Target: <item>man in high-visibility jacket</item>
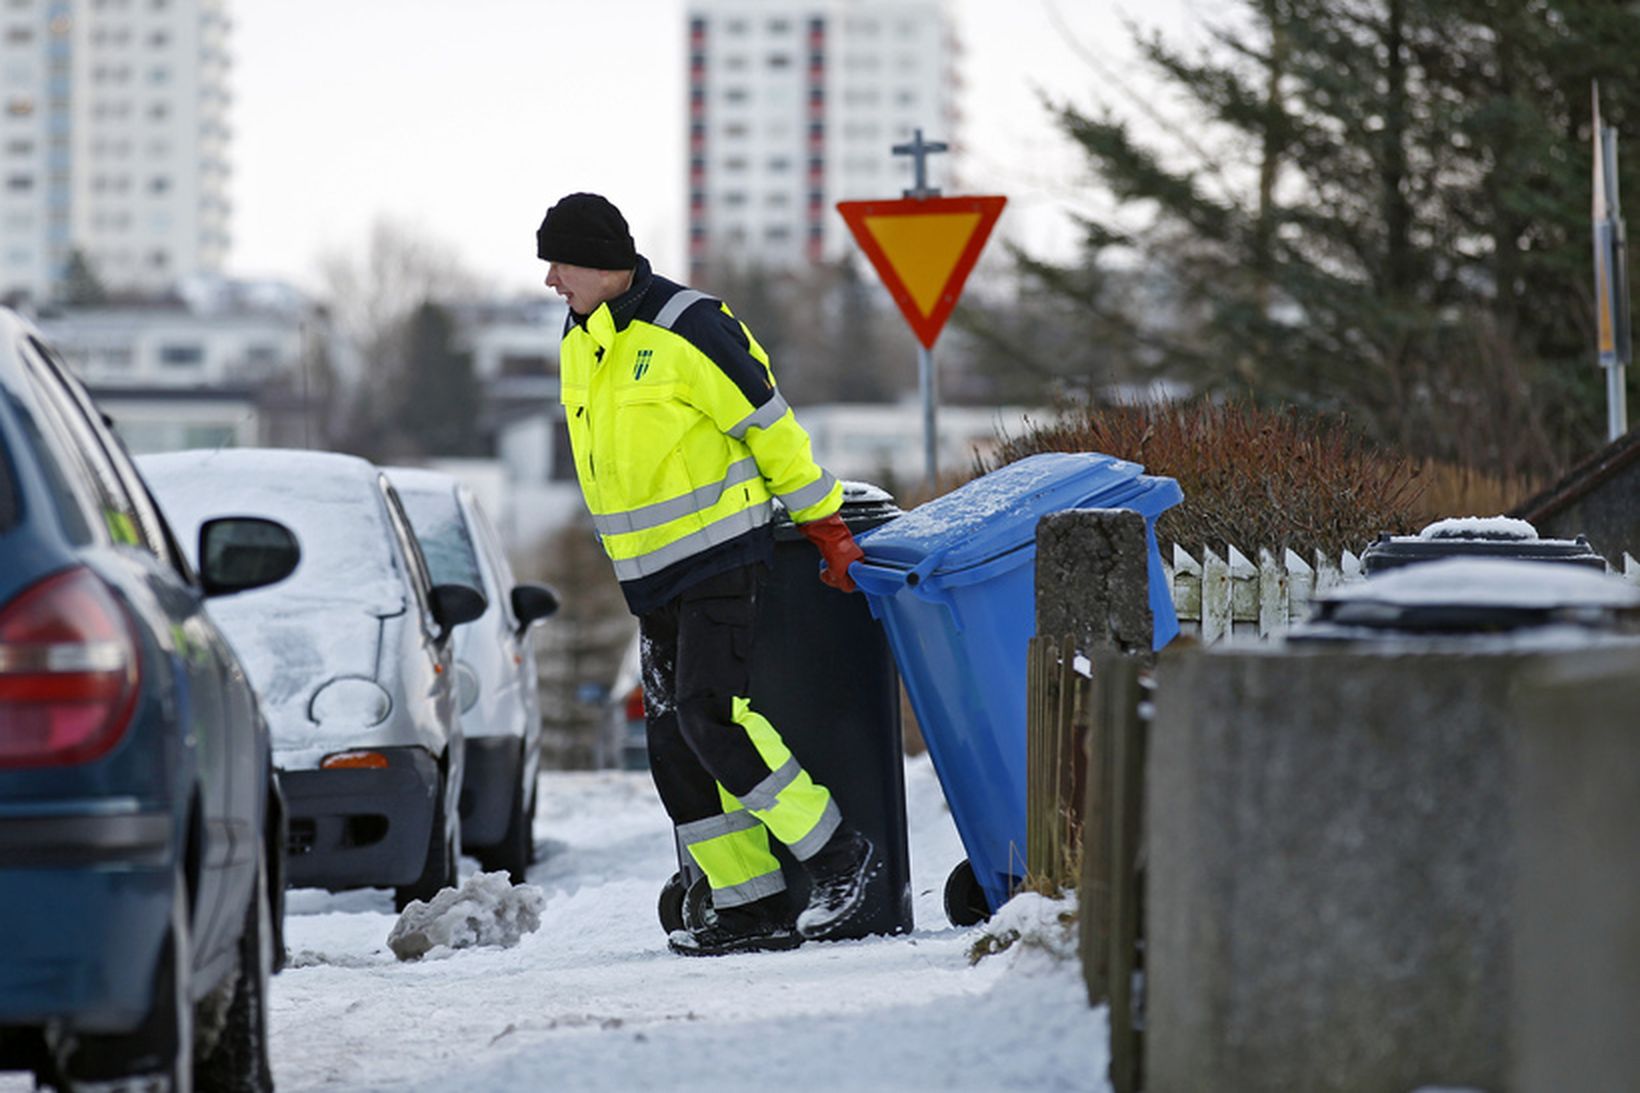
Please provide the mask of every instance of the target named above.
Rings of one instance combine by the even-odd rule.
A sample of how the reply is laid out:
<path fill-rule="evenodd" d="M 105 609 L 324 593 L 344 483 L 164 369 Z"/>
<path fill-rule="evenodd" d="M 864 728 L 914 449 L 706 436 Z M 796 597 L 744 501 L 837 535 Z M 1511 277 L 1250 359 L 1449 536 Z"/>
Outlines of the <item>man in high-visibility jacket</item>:
<path fill-rule="evenodd" d="M 537 232 L 538 256 L 549 263 L 546 281 L 570 306 L 560 353 L 561 395 L 579 481 L 596 529 L 642 632 L 642 666 L 651 772 L 680 842 L 708 878 L 716 921 L 670 935 L 669 948 L 685 956 L 782 949 L 835 934 L 859 909 L 877 860 L 871 841 L 846 824 L 828 790 L 811 779 L 768 721 L 749 705 L 752 620 L 759 570 L 772 562 L 771 499 L 777 497 L 825 561 L 819 579 L 845 592 L 854 590 L 847 566 L 864 555 L 841 518 L 842 486 L 811 457 L 809 439 L 775 386 L 766 352 L 723 302 L 656 275 L 635 247 L 624 216 L 602 196 L 577 192 L 551 206 Z M 768 848 L 770 832 L 789 848 L 813 881 L 811 901 L 793 923 L 781 867 Z"/>

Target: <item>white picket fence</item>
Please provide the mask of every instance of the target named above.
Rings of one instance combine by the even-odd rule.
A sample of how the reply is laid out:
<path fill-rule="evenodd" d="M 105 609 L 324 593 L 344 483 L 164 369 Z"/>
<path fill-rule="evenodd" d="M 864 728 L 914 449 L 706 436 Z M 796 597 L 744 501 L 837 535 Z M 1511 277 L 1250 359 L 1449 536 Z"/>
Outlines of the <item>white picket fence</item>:
<path fill-rule="evenodd" d="M 1164 558 L 1164 571 L 1183 633 L 1193 635 L 1203 643 L 1269 637 L 1308 617 L 1310 601 L 1316 594 L 1340 583 L 1360 580 L 1363 576 L 1359 556 L 1346 550 L 1336 562 L 1317 551 L 1309 562 L 1291 550 L 1283 550 L 1279 558 L 1269 549 L 1258 550 L 1256 563 L 1232 545 L 1223 556 L 1205 547 L 1197 558 L 1175 543 L 1169 561 Z M 1640 586 L 1640 561 L 1625 553 L 1620 575 Z"/>

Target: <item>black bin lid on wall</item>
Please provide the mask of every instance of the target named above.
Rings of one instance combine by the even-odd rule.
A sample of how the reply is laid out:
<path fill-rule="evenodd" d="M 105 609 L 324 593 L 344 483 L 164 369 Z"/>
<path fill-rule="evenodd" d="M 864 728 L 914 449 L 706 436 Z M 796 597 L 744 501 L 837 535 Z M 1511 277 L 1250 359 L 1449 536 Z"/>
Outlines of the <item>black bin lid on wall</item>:
<path fill-rule="evenodd" d="M 1571 539 L 1541 539 L 1531 524 L 1522 520 L 1501 516 L 1488 518 L 1465 517 L 1442 520 L 1431 524 L 1414 536 L 1382 535 L 1362 552 L 1361 559 L 1363 572 L 1368 575 L 1419 563 L 1455 557 L 1477 557 L 1579 565 L 1605 573 L 1607 560 L 1595 551 L 1583 535 Z"/>

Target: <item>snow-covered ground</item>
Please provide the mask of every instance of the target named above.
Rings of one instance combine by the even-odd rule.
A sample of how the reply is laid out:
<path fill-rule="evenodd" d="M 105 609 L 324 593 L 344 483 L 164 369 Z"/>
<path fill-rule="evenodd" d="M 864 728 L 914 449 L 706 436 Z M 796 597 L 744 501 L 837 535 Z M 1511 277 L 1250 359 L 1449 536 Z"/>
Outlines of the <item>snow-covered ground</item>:
<path fill-rule="evenodd" d="M 400 963 L 385 945 L 395 921 L 388 892 L 291 892 L 287 929 L 292 965 L 273 982 L 270 1019 L 274 1068 L 280 1090 L 711 1090 L 1104 1090 L 1107 1042 L 1104 1010 L 1088 1009 L 1076 962 L 1020 946 L 970 967 L 966 951 L 978 932 L 949 927 L 940 904 L 944 878 L 963 853 L 931 767 L 925 757 L 907 762 L 907 792 L 917 929 L 910 936 L 806 945 L 793 952 L 706 959 L 683 959 L 669 953 L 654 910 L 660 885 L 676 866 L 667 821 L 646 774 L 545 772 L 535 835 L 543 857 L 528 879 L 546 893 L 540 928 L 512 948 L 437 949 L 417 963 Z M 1003 912 L 1029 920 L 1035 912 L 1020 899 Z"/>

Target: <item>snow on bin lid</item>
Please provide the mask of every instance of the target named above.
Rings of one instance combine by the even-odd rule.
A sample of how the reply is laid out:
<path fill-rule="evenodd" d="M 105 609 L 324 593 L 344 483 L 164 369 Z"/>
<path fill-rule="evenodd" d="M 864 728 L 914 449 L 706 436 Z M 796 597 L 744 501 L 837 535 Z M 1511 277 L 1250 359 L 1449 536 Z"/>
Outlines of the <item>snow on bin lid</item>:
<path fill-rule="evenodd" d="M 930 501 L 859 537 L 868 563 L 910 569 L 938 554 L 937 568 L 954 571 L 967 568 L 1034 542 L 1039 517 L 1072 508 L 1118 505 L 1143 492 L 1141 465 L 1096 453 L 1040 453 L 1001 468 Z"/>
<path fill-rule="evenodd" d="M 1363 602 L 1406 608 L 1422 605 L 1543 608 L 1566 607 L 1640 608 L 1640 589 L 1619 578 L 1572 566 L 1547 565 L 1537 561 L 1471 557 L 1455 557 L 1397 569 L 1362 581 L 1335 586 L 1316 599 L 1321 603 Z"/>
<path fill-rule="evenodd" d="M 1618 633 L 1634 631 L 1640 623 L 1640 589 L 1620 579 L 1579 566 L 1556 565 L 1530 560 L 1459 556 L 1399 568 L 1358 583 L 1335 587 L 1316 599 L 1311 619 L 1289 633 L 1292 640 L 1353 639 L 1372 632 L 1474 635 L 1532 631 L 1542 633 L 1552 626 L 1570 626 L 1581 630 Z"/>
<path fill-rule="evenodd" d="M 1462 517 L 1442 519 L 1428 525 L 1416 535 L 1382 535 L 1361 554 L 1362 569 L 1369 575 L 1444 558 L 1463 556 L 1519 559 L 1580 565 L 1603 573 L 1607 561 L 1593 549 L 1583 536 L 1570 540 L 1541 538 L 1529 522 L 1500 515 L 1493 517 Z"/>
<path fill-rule="evenodd" d="M 1419 532 L 1417 538 L 1425 540 L 1452 539 L 1476 539 L 1506 541 L 1525 541 L 1538 539 L 1538 532 L 1532 524 L 1524 520 L 1499 515 L 1492 517 L 1458 517 L 1442 519 L 1429 524 Z"/>

